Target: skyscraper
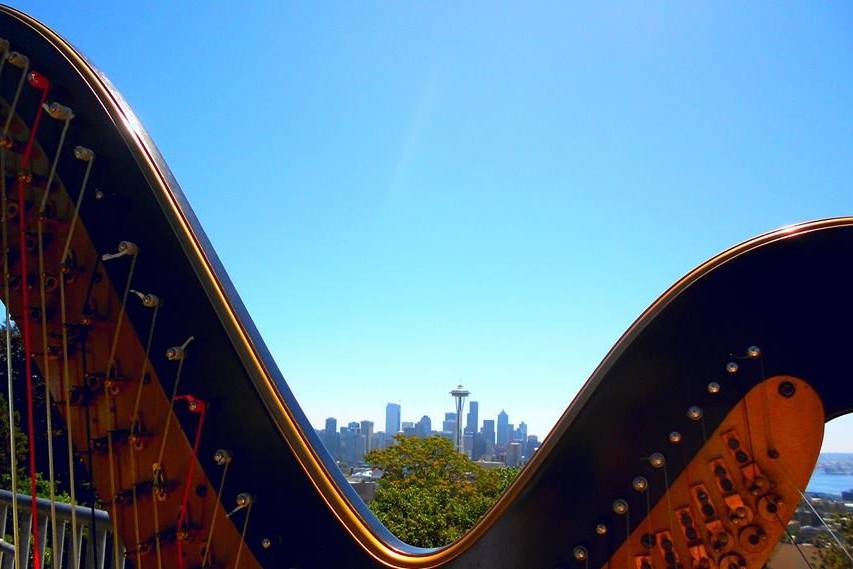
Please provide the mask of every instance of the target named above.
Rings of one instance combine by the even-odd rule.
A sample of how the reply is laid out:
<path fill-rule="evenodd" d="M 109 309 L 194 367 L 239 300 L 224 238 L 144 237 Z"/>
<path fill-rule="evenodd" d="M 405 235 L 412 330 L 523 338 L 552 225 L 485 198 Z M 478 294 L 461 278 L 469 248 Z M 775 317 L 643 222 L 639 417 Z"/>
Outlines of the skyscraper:
<path fill-rule="evenodd" d="M 326 419 L 322 439 L 324 444 L 331 455 L 335 458 L 339 458 L 340 448 L 340 437 L 337 431 L 337 420 L 331 417 Z"/>
<path fill-rule="evenodd" d="M 431 421 L 430 417 L 424 415 L 415 427 L 416 432 L 416 436 L 423 438 L 430 436 L 432 431 Z"/>
<path fill-rule="evenodd" d="M 528 434 L 528 430 L 527 425 L 523 420 L 519 425 L 517 431 L 517 440 L 523 441 L 522 443 L 526 442 Z"/>
<path fill-rule="evenodd" d="M 486 443 L 487 448 L 492 449 L 487 452 L 491 452 L 495 445 L 495 420 L 485 419 L 483 422 L 482 432 Z"/>
<path fill-rule="evenodd" d="M 388 403 L 386 406 L 386 414 L 385 433 L 389 440 L 393 438 L 401 429 L 401 405 L 394 403 Z"/>
<path fill-rule="evenodd" d="M 510 440 L 508 416 L 506 412 L 503 410 L 498 414 L 497 423 L 497 433 L 496 447 L 502 449 L 506 447 Z"/>
<path fill-rule="evenodd" d="M 444 420 L 442 424 L 442 431 L 444 432 L 451 433 L 455 438 L 457 419 L 456 412 L 446 412 Z"/>
<path fill-rule="evenodd" d="M 372 421 L 363 420 L 360 424 L 361 433 L 365 438 L 365 451 L 368 452 L 372 450 L 371 443 L 371 439 L 373 435 L 374 425 Z"/>
<path fill-rule="evenodd" d="M 469 411 L 467 414 L 467 421 L 465 429 L 465 433 L 474 434 L 478 432 L 479 423 L 478 416 L 479 405 L 477 401 L 469 401 Z"/>

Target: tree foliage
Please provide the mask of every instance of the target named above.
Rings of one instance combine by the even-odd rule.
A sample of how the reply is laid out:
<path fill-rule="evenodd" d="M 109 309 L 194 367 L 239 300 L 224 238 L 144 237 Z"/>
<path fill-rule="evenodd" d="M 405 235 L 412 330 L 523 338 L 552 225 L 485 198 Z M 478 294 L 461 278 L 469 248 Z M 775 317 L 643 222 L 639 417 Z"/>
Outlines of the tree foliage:
<path fill-rule="evenodd" d="M 819 556 L 820 559 L 818 567 L 821 569 L 849 569 L 851 566 L 851 561 L 847 554 L 840 549 L 836 542 L 827 536 L 821 539 L 818 544 L 821 548 Z M 853 544 L 853 520 L 850 516 L 837 515 L 827 517 L 826 521 L 831 527 L 840 540 L 849 550 Z"/>
<path fill-rule="evenodd" d="M 366 455 L 366 462 L 383 471 L 374 500 L 370 504 L 370 508 L 392 533 L 409 544 L 422 547 L 440 547 L 457 539 L 475 524 L 492 505 L 517 474 L 518 468 L 485 469 L 454 449 L 452 442 L 441 436 L 420 438 L 396 435 L 397 444 L 385 449 L 372 451 Z"/>

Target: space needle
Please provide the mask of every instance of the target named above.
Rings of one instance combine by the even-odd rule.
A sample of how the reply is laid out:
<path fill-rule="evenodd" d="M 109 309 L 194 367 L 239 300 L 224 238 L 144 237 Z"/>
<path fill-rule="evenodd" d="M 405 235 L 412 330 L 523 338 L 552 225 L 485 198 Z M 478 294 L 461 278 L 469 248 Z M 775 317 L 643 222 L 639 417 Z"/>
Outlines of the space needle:
<path fill-rule="evenodd" d="M 460 383 L 457 388 L 451 391 L 450 395 L 455 399 L 457 419 L 456 424 L 455 442 L 458 452 L 464 452 L 463 448 L 462 425 L 462 415 L 464 407 L 465 399 L 470 395 L 470 391 L 466 390 Z"/>

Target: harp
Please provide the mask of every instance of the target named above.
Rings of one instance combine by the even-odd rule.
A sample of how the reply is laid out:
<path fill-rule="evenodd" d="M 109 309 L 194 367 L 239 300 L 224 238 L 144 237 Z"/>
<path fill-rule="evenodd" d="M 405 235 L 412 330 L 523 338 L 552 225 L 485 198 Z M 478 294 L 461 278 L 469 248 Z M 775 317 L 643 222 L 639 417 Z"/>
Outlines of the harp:
<path fill-rule="evenodd" d="M 848 362 L 849 322 L 853 321 L 853 217 L 810 222 L 765 234 L 720 254 L 687 274 L 648 308 L 614 346 L 572 402 L 527 468 L 479 523 L 457 542 L 438 550 L 415 549 L 392 536 L 355 495 L 313 431 L 259 335 L 162 157 L 121 96 L 70 44 L 32 17 L 0 7 L 0 111 L 2 115 L 2 300 L 22 337 L 26 374 L 9 380 L 10 403 L 18 403 L 30 443 L 26 467 L 49 468 L 73 487 L 88 480 L 116 535 L 100 561 L 111 567 L 431 568 L 435 567 L 672 569 L 761 567 L 785 529 L 818 457 L 825 421 L 850 411 L 853 404 Z M 47 527 L 17 523 L 18 531 L 51 544 Z M 46 425 L 48 443 L 38 445 L 37 429 Z M 26 485 L 34 509 L 45 506 Z M 36 546 L 31 564 L 46 565 Z M 32 382 L 36 369 L 44 384 Z"/>

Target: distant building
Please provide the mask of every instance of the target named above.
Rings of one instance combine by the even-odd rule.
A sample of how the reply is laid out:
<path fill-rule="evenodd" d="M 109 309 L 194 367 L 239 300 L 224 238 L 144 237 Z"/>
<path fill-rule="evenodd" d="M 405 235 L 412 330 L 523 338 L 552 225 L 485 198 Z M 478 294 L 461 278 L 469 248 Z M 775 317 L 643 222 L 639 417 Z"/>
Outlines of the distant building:
<path fill-rule="evenodd" d="M 402 433 L 408 437 L 416 435 L 416 431 L 414 422 L 407 421 L 402 423 Z"/>
<path fill-rule="evenodd" d="M 474 435 L 466 431 L 463 435 L 463 442 L 462 453 L 471 458 L 473 458 Z"/>
<path fill-rule="evenodd" d="M 522 442 L 526 441 L 528 434 L 528 430 L 527 425 L 523 420 L 519 425 L 518 429 L 516 431 L 516 439 Z"/>
<path fill-rule="evenodd" d="M 331 417 L 326 419 L 325 424 L 325 428 L 322 434 L 321 438 L 326 448 L 332 456 L 333 458 L 338 459 L 340 451 L 340 437 L 337 431 L 337 420 Z"/>
<path fill-rule="evenodd" d="M 387 403 L 386 408 L 386 417 L 385 432 L 388 438 L 391 439 L 401 430 L 401 405 L 394 403 Z"/>
<path fill-rule="evenodd" d="M 482 432 L 477 432 L 472 435 L 473 439 L 472 443 L 472 447 L 471 458 L 474 460 L 478 460 L 485 455 L 485 439 Z"/>
<path fill-rule="evenodd" d="M 386 442 L 385 433 L 381 431 L 372 434 L 370 438 L 369 447 L 370 450 L 376 450 L 385 448 L 387 446 Z"/>
<path fill-rule="evenodd" d="M 540 444 L 536 435 L 528 435 L 525 443 L 525 447 L 523 453 L 525 462 L 530 459 L 538 448 Z"/>
<path fill-rule="evenodd" d="M 446 412 L 444 420 L 442 424 L 442 431 L 447 432 L 456 433 L 457 417 L 456 412 Z"/>
<path fill-rule="evenodd" d="M 415 433 L 417 437 L 425 438 L 431 435 L 432 431 L 431 419 L 427 416 L 425 414 L 415 426 Z"/>
<path fill-rule="evenodd" d="M 478 432 L 479 419 L 478 421 L 479 403 L 476 401 L 469 401 L 469 411 L 467 414 L 467 420 L 465 429 L 465 433 L 474 434 Z"/>
<path fill-rule="evenodd" d="M 364 420 L 360 422 L 360 430 L 361 434 L 365 437 L 365 452 L 368 452 L 374 448 L 371 445 L 371 441 L 373 437 L 374 422 L 370 421 Z"/>
<path fill-rule="evenodd" d="M 521 464 L 522 454 L 522 444 L 516 441 L 512 441 L 507 447 L 506 456 L 505 462 L 507 466 L 512 467 L 518 466 Z"/>
<path fill-rule="evenodd" d="M 482 433 L 484 446 L 483 455 L 494 456 L 496 440 L 495 425 L 495 421 L 487 419 L 483 421 Z"/>
<path fill-rule="evenodd" d="M 508 417 L 507 413 L 503 410 L 498 414 L 497 423 L 497 432 L 496 447 L 503 450 L 510 441 L 510 435 Z"/>
<path fill-rule="evenodd" d="M 349 422 L 346 428 L 341 427 L 341 459 L 346 462 L 351 466 L 362 463 L 365 452 L 366 444 L 365 437 L 361 432 L 361 424 L 357 422 Z"/>

